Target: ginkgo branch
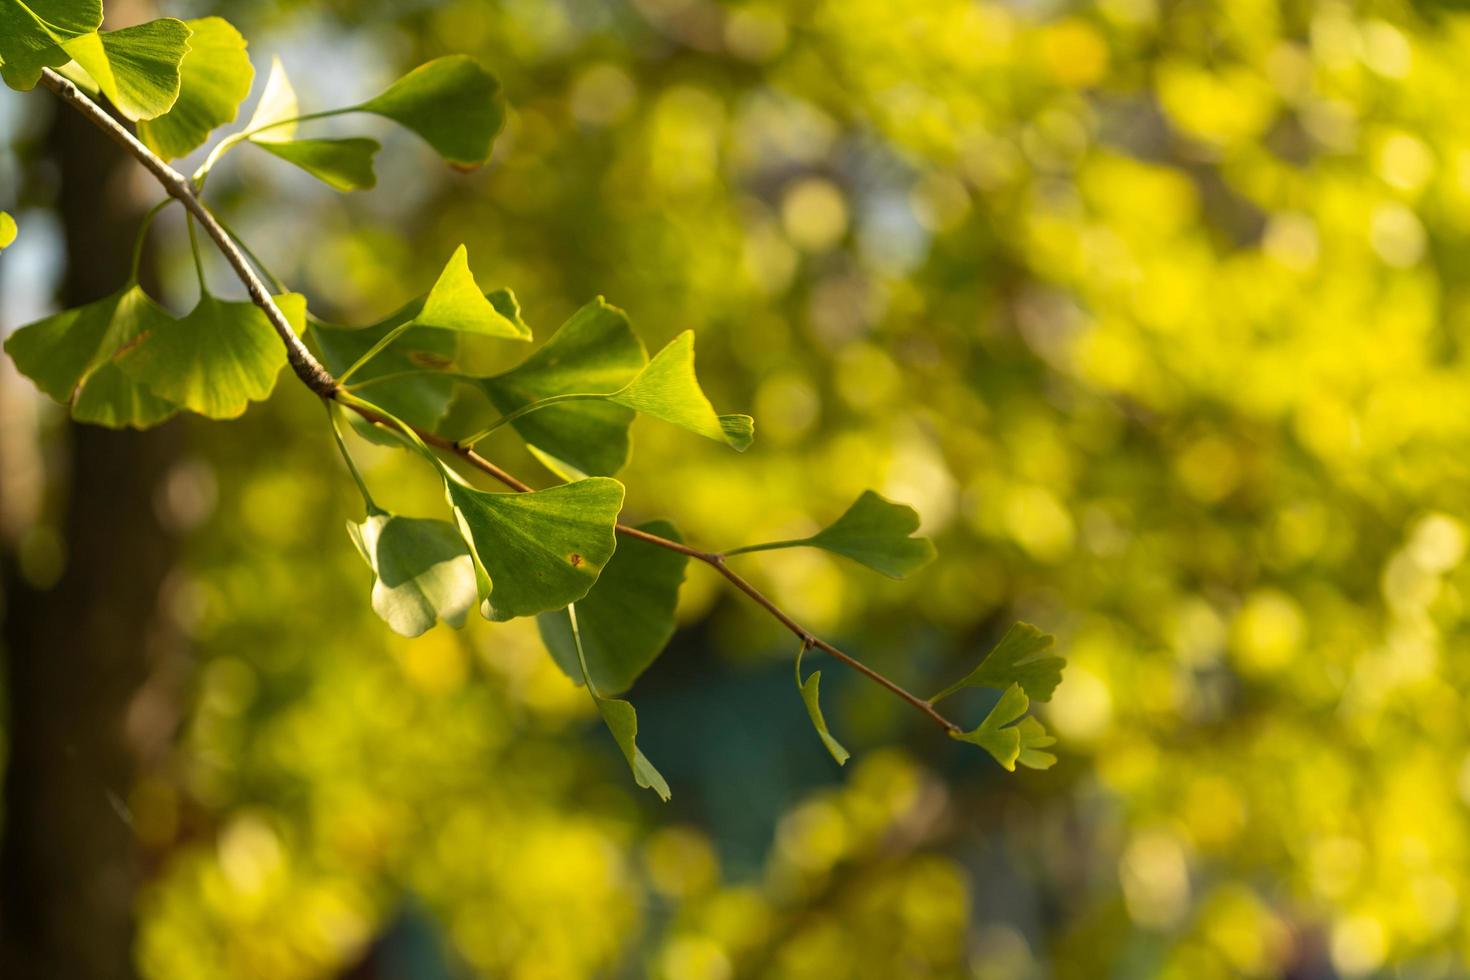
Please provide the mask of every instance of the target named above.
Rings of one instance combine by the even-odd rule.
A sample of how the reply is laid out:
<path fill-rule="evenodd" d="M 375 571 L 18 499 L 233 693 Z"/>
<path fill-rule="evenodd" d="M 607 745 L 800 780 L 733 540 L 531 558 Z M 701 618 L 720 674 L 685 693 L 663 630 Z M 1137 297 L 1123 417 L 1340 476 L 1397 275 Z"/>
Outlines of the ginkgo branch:
<path fill-rule="evenodd" d="M 351 396 L 305 346 L 233 237 L 198 196 L 195 184 L 149 149 L 125 127 L 67 79 L 51 69 L 43 69 L 42 82 L 141 163 L 172 198 L 178 199 L 218 248 L 244 286 L 252 302 L 262 310 L 286 349 L 288 362 L 298 379 L 323 400 L 338 402 L 373 423 L 398 431 L 397 420 L 373 410 L 371 406 Z M 621 523 L 616 525 L 616 533 L 685 555 L 713 568 L 807 646 L 821 650 L 898 696 L 951 734 L 962 734 L 963 729 L 938 711 L 932 704 L 806 629 L 740 574 L 729 567 L 724 553 L 704 551 Z M 423 443 L 455 456 L 516 492 L 531 492 L 533 488 L 466 446 L 418 427 L 408 426 Z"/>

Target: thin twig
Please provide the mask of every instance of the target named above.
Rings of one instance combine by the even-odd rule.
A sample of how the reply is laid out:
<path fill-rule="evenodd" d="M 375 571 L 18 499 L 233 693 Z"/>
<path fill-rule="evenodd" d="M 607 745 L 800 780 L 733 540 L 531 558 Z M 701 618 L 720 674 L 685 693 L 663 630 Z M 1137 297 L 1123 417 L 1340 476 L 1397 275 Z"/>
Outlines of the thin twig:
<path fill-rule="evenodd" d="M 125 127 L 68 80 L 50 69 L 43 69 L 42 80 L 46 86 L 124 148 L 154 176 L 169 195 L 179 200 L 215 243 L 285 346 L 292 370 L 307 387 L 326 401 L 337 401 L 369 421 L 395 431 L 397 427 L 388 418 L 367 408 L 355 398 L 337 398 L 342 386 L 311 354 L 229 233 L 197 196 L 194 184 L 146 147 Z M 897 695 L 950 733 L 960 733 L 962 728 L 937 711 L 929 702 L 912 694 L 895 682 L 811 633 L 727 564 L 725 554 L 705 551 L 619 523 L 616 533 L 688 556 L 710 566 L 808 646 L 822 650 Z M 458 457 L 516 492 L 533 492 L 533 488 L 468 447 L 412 425 L 414 432 L 427 444 Z"/>

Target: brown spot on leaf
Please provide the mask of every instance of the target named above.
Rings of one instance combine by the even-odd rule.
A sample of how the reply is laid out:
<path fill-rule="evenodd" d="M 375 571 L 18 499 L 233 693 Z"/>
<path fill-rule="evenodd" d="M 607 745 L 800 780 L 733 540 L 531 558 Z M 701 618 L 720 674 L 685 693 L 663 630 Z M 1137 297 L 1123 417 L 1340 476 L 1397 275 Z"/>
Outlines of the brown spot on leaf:
<path fill-rule="evenodd" d="M 569 558 L 570 563 L 573 567 L 577 567 L 581 565 L 583 561 L 582 555 L 576 553 L 572 553 Z"/>

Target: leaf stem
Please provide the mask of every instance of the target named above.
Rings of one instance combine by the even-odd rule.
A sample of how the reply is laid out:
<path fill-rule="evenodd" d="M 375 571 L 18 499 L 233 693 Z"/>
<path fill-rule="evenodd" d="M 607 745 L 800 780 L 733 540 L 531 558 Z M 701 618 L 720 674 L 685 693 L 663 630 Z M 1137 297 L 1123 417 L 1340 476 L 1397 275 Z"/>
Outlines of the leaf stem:
<path fill-rule="evenodd" d="M 335 409 L 332 403 L 324 402 L 335 442 L 346 465 L 363 498 L 368 515 L 383 513 L 376 504 L 359 469 L 348 448 L 339 427 Z"/>
<path fill-rule="evenodd" d="M 339 384 L 344 383 L 358 370 L 414 325 L 414 320 L 410 319 L 391 330 L 360 357 L 337 378 Z"/>
<path fill-rule="evenodd" d="M 210 152 L 191 178 L 191 182 L 196 191 L 201 191 L 210 172 L 229 150 L 259 133 L 284 126 L 349 113 L 357 110 L 357 106 L 342 109 L 326 110 L 275 121 L 264 125 L 232 134 L 221 140 Z"/>
<path fill-rule="evenodd" d="M 163 201 L 159 202 L 144 215 L 135 239 L 130 266 L 130 281 L 136 281 L 139 277 L 143 252 L 147 237 L 156 216 L 169 204 L 173 202 L 173 198 L 167 196 Z"/>
<path fill-rule="evenodd" d="M 458 440 L 458 445 L 468 449 L 484 439 L 503 426 L 535 411 L 554 405 L 573 401 L 606 399 L 607 395 L 598 393 L 565 393 L 546 397 L 529 403 L 500 417 L 484 429 L 468 437 Z"/>
<path fill-rule="evenodd" d="M 727 557 L 764 551 L 808 546 L 811 542 L 809 538 L 802 539 L 791 539 L 748 545 L 725 551 L 723 555 Z"/>
<path fill-rule="evenodd" d="M 201 299 L 209 295 L 202 256 L 198 240 L 194 219 L 192 215 L 186 215 L 186 221 L 191 250 L 201 295 Z"/>

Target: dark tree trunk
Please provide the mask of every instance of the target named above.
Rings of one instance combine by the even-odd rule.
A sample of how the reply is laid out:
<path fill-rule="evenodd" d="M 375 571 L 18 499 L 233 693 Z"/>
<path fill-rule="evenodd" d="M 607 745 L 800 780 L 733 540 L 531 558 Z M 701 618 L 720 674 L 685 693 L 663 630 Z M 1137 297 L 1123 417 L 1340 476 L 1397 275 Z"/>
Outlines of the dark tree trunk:
<path fill-rule="evenodd" d="M 182 432 L 173 424 L 145 433 L 67 425 L 68 447 L 50 481 L 64 543 L 65 571 L 51 588 L 38 588 L 21 574 L 13 547 L 0 554 L 0 609 L 9 728 L 0 865 L 0 977 L 94 980 L 132 977 L 133 906 L 141 862 L 124 806 L 136 775 L 137 755 L 125 731 L 129 707 L 148 673 L 150 641 L 158 616 L 160 585 L 172 562 L 172 541 L 155 516 L 155 489 L 176 455 Z M 119 288 L 126 276 L 139 209 L 136 165 L 76 114 L 61 110 L 47 138 L 47 152 L 60 174 L 58 209 L 65 235 L 66 269 L 61 299 L 68 306 L 94 300 Z"/>

